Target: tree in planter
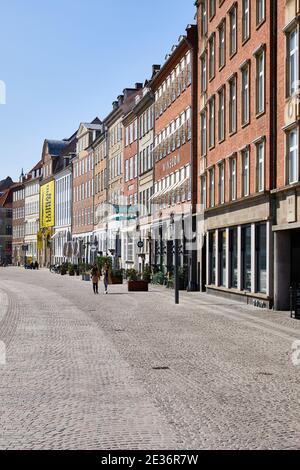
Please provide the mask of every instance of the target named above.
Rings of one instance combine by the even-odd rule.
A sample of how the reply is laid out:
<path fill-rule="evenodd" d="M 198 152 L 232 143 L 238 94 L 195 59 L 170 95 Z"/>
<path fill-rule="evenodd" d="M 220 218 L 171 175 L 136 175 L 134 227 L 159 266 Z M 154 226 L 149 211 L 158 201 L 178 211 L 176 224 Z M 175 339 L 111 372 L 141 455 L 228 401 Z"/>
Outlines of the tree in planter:
<path fill-rule="evenodd" d="M 158 271 L 153 275 L 152 282 L 154 284 L 162 285 L 164 284 L 165 276 L 163 272 L 162 271 Z"/>
<path fill-rule="evenodd" d="M 63 263 L 61 266 L 60 271 L 61 275 L 66 275 L 68 270 L 68 266 L 67 263 Z"/>
<path fill-rule="evenodd" d="M 126 271 L 126 278 L 130 281 L 137 281 L 138 279 L 138 274 L 136 270 L 137 269 L 131 268 Z"/>
<path fill-rule="evenodd" d="M 148 282 L 144 280 L 141 280 L 139 275 L 137 271 L 134 269 L 128 269 L 126 272 L 126 276 L 128 280 L 128 291 L 131 292 L 136 292 L 134 291 L 141 292 L 147 292 L 148 290 Z"/>
<path fill-rule="evenodd" d="M 149 265 L 147 264 L 144 268 L 142 275 L 142 279 L 147 282 L 150 283 L 151 281 L 152 271 Z"/>
<path fill-rule="evenodd" d="M 105 265 L 105 264 L 108 265 L 110 270 L 112 269 L 112 258 L 107 256 L 98 256 L 96 262 L 99 272 L 102 272 Z"/>
<path fill-rule="evenodd" d="M 74 265 L 70 264 L 69 267 L 68 272 L 69 270 L 69 275 L 71 276 L 75 276 L 75 269 Z"/>

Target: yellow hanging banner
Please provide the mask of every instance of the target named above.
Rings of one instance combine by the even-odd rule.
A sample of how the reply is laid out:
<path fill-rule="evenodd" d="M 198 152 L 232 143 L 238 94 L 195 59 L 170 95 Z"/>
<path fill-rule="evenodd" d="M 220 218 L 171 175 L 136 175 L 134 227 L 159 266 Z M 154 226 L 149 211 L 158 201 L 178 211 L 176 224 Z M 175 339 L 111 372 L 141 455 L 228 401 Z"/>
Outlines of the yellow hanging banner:
<path fill-rule="evenodd" d="M 55 226 L 55 215 L 54 217 L 55 205 L 54 201 L 55 195 L 55 181 L 50 182 L 45 184 L 41 186 L 40 191 L 40 228 L 49 228 Z"/>

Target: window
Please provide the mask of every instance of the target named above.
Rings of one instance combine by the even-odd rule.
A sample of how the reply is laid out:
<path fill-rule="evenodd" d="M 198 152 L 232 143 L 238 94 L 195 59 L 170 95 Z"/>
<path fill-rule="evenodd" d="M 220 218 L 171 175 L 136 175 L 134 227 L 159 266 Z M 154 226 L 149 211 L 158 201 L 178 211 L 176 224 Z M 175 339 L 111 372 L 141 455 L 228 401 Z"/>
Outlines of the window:
<path fill-rule="evenodd" d="M 219 68 L 222 68 L 225 64 L 225 21 L 223 20 L 219 26 L 218 30 L 219 34 Z"/>
<path fill-rule="evenodd" d="M 264 112 L 265 102 L 265 61 L 264 56 L 265 58 L 264 50 L 261 50 L 256 56 L 256 113 L 259 114 L 263 112 Z"/>
<path fill-rule="evenodd" d="M 242 288 L 247 291 L 251 291 L 251 224 L 246 226 L 242 227 Z"/>
<path fill-rule="evenodd" d="M 230 182 L 229 180 L 230 188 L 230 197 L 231 201 L 237 200 L 236 199 L 237 195 L 237 191 L 236 176 L 237 176 L 236 171 L 236 166 L 237 164 L 236 157 L 232 157 L 230 160 L 229 166 L 230 168 Z"/>
<path fill-rule="evenodd" d="M 210 198 L 210 207 L 214 207 L 215 201 L 215 194 L 214 177 L 214 168 L 213 168 L 209 170 L 209 174 L 210 192 L 209 194 Z"/>
<path fill-rule="evenodd" d="M 233 77 L 229 82 L 229 129 L 230 133 L 232 133 L 236 132 L 237 124 L 237 112 L 236 91 L 236 77 Z"/>
<path fill-rule="evenodd" d="M 256 21 L 257 25 L 259 25 L 264 21 L 265 17 L 265 0 L 256 0 Z"/>
<path fill-rule="evenodd" d="M 215 142 L 215 110 L 214 112 L 215 105 L 215 101 L 213 97 L 209 102 L 208 106 L 209 110 L 209 146 L 210 148 L 214 146 Z"/>
<path fill-rule="evenodd" d="M 215 15 L 216 11 L 216 0 L 209 0 L 209 13 L 210 19 Z"/>
<path fill-rule="evenodd" d="M 192 130 L 191 113 L 191 108 L 188 108 L 186 112 L 186 117 L 187 135 L 187 139 L 190 140 L 192 136 Z"/>
<path fill-rule="evenodd" d="M 229 48 L 230 56 L 231 56 L 236 53 L 237 49 L 237 13 L 236 6 L 235 6 L 230 10 L 229 14 L 230 32 L 230 41 Z"/>
<path fill-rule="evenodd" d="M 214 78 L 215 74 L 215 36 L 214 34 L 210 36 L 209 43 L 209 78 L 210 80 Z"/>
<path fill-rule="evenodd" d="M 188 52 L 187 56 L 186 57 L 186 68 L 187 86 L 189 86 L 191 84 L 192 80 L 192 71 L 191 56 L 191 52 Z M 185 73 L 185 72 L 186 71 L 182 72 Z"/>
<path fill-rule="evenodd" d="M 249 195 L 249 149 L 246 149 L 242 151 L 242 195 L 245 197 Z"/>
<path fill-rule="evenodd" d="M 176 68 L 176 79 L 177 87 L 176 85 L 177 93 L 177 97 L 179 97 L 181 93 L 182 89 L 181 91 L 181 79 L 180 81 L 181 67 L 179 63 Z"/>
<path fill-rule="evenodd" d="M 222 164 L 219 164 L 219 189 L 218 187 L 219 193 L 219 204 L 224 204 L 225 200 L 225 182 L 224 184 L 225 178 L 225 168 L 224 163 L 220 163 Z"/>
<path fill-rule="evenodd" d="M 290 32 L 287 37 L 287 96 L 293 96 L 298 88 L 299 73 L 298 68 L 299 61 L 298 52 L 298 28 L 296 28 Z"/>
<path fill-rule="evenodd" d="M 299 172 L 298 149 L 298 129 L 292 129 L 287 135 L 287 159 L 288 185 L 299 181 Z"/>
<path fill-rule="evenodd" d="M 129 178 L 129 162 L 127 159 L 125 162 L 125 182 L 127 182 Z"/>
<path fill-rule="evenodd" d="M 219 99 L 218 116 L 218 137 L 219 141 L 220 141 L 224 140 L 225 136 L 225 88 L 223 87 L 219 90 L 218 95 Z"/>
<path fill-rule="evenodd" d="M 250 0 L 242 0 L 242 40 L 244 41 L 249 38 L 250 34 L 250 14 L 249 10 L 250 6 Z"/>
<path fill-rule="evenodd" d="M 206 210 L 206 175 L 203 175 L 201 178 L 201 204 L 204 210 L 205 208 Z"/>
<path fill-rule="evenodd" d="M 230 271 L 230 287 L 233 288 L 237 288 L 238 286 L 238 239 L 237 228 L 232 228 L 229 232 L 229 249 Z"/>
<path fill-rule="evenodd" d="M 256 288 L 258 292 L 266 294 L 267 292 L 267 228 L 265 223 L 256 226 L 256 252 L 257 280 L 257 284 Z"/>
<path fill-rule="evenodd" d="M 242 125 L 246 125 L 249 121 L 249 105 L 250 101 L 249 92 L 249 65 L 246 65 L 242 70 Z"/>
<path fill-rule="evenodd" d="M 210 278 L 209 282 L 212 286 L 216 284 L 216 233 L 214 232 L 210 232 L 209 235 L 209 239 L 210 265 Z"/>
<path fill-rule="evenodd" d="M 206 53 L 204 53 L 201 57 L 201 91 L 202 93 L 206 92 L 207 88 L 207 74 L 206 57 Z"/>
<path fill-rule="evenodd" d="M 201 113 L 200 117 L 201 125 L 201 156 L 205 156 L 206 154 L 207 148 L 207 144 L 206 121 L 206 110 L 205 110 Z"/>
<path fill-rule="evenodd" d="M 134 239 L 133 241 L 133 237 L 129 232 L 127 235 L 127 261 L 133 261 L 133 249 L 134 251 L 133 245 Z M 132 196 L 131 197 L 132 199 Z"/>
<path fill-rule="evenodd" d="M 133 178 L 133 157 L 130 158 L 129 169 L 129 179 L 132 180 Z"/>
<path fill-rule="evenodd" d="M 265 146 L 263 141 L 256 144 L 256 156 L 257 160 L 256 165 L 256 183 L 257 191 L 260 192 L 264 191 L 264 176 L 265 172 L 264 168 L 265 156 Z"/>
<path fill-rule="evenodd" d="M 219 282 L 220 286 L 226 287 L 226 284 L 227 268 L 226 257 L 227 239 L 227 235 L 226 230 L 223 230 L 219 231 L 219 275 L 220 277 Z"/>
<path fill-rule="evenodd" d="M 203 0 L 201 4 L 201 32 L 202 36 L 205 36 L 207 32 L 207 8 L 206 1 L 208 0 Z"/>
<path fill-rule="evenodd" d="M 137 178 L 138 174 L 138 157 L 136 154 L 134 157 L 134 178 Z"/>

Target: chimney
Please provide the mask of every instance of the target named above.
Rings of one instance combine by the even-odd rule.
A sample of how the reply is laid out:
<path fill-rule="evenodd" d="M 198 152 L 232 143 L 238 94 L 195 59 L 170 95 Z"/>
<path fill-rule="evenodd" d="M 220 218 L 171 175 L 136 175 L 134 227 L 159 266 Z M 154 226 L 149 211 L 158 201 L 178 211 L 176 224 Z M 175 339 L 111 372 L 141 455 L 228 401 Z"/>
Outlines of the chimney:
<path fill-rule="evenodd" d="M 153 76 L 158 72 L 160 71 L 161 67 L 161 66 L 157 64 L 153 64 L 155 65 L 152 65 L 152 76 Z"/>
<path fill-rule="evenodd" d="M 117 98 L 118 102 L 118 106 L 122 105 L 124 101 L 124 95 L 119 95 Z"/>
<path fill-rule="evenodd" d="M 142 89 L 143 88 L 143 84 L 141 83 L 135 83 L 135 89 L 138 90 Z"/>
<path fill-rule="evenodd" d="M 118 101 L 114 101 L 112 104 L 113 110 L 116 110 L 118 107 L 119 106 Z"/>

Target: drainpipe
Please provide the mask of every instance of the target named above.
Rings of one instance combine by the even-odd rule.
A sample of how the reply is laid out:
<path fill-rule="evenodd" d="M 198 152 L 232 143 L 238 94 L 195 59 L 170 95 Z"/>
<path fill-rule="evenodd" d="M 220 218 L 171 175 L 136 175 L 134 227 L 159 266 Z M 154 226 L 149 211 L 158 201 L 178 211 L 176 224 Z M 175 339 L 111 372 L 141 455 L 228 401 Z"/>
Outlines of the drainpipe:
<path fill-rule="evenodd" d="M 271 165 L 270 178 L 270 190 L 276 189 L 277 183 L 277 82 L 278 82 L 276 73 L 274 73 L 270 85 L 270 161 Z M 270 66 L 271 70 L 277 71 L 277 53 L 278 49 L 277 36 L 277 2 L 270 2 L 270 6 L 271 10 L 270 15 L 271 27 L 270 40 L 271 44 L 270 51 Z M 274 251 L 275 245 L 275 236 L 272 232 L 272 228 L 270 228 L 271 232 L 269 243 L 270 270 L 269 274 L 270 284 L 270 292 L 269 294 L 271 298 L 270 306 L 274 306 L 274 293 L 275 255 Z M 277 224 L 276 220 L 277 216 L 276 211 L 276 194 L 270 194 L 270 215 L 272 224 Z"/>

